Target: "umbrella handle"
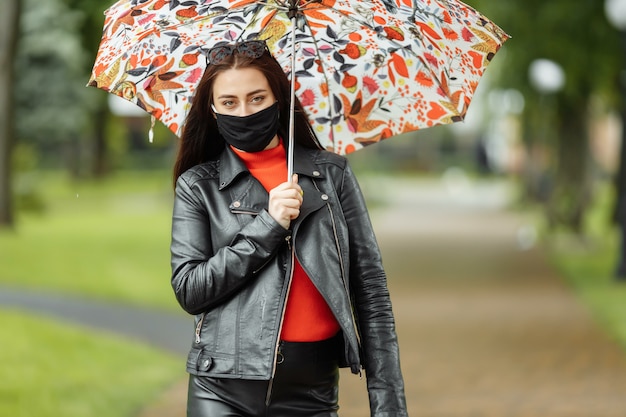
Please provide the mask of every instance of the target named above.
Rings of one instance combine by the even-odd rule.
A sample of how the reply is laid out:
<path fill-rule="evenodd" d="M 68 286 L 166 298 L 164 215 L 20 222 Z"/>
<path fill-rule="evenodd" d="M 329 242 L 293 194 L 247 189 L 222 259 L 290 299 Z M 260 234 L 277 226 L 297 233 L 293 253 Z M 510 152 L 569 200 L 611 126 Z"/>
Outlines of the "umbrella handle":
<path fill-rule="evenodd" d="M 295 67 L 296 61 L 295 57 L 296 51 L 295 43 L 296 37 L 296 16 L 294 12 L 291 16 L 292 29 L 291 27 L 292 46 L 291 63 L 291 95 L 290 106 L 289 129 L 289 134 L 287 152 L 287 181 L 292 182 L 294 169 L 293 164 L 293 157 L 295 138 L 295 83 Z"/>

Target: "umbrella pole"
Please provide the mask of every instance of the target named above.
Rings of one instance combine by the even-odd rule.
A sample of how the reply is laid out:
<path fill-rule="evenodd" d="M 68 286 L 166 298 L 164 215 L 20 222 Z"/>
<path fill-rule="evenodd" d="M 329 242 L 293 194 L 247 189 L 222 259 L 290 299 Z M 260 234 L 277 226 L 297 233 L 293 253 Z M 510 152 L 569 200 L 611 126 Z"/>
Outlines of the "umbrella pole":
<path fill-rule="evenodd" d="M 291 183 L 294 171 L 293 158 L 295 137 L 295 67 L 296 61 L 295 57 L 296 51 L 295 43 L 296 37 L 296 13 L 291 13 L 291 21 L 292 25 L 291 30 L 292 45 L 291 64 L 291 92 L 290 109 L 289 130 L 289 134 L 287 152 L 287 164 L 288 176 L 287 181 Z"/>

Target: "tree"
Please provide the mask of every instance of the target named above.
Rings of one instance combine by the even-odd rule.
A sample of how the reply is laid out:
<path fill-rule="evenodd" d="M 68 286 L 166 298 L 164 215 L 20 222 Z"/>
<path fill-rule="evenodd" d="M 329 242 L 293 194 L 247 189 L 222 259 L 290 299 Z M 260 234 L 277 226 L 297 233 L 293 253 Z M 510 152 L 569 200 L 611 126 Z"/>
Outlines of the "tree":
<path fill-rule="evenodd" d="M 589 159 L 587 122 L 592 101 L 599 98 L 612 106 L 616 103 L 615 79 L 620 68 L 619 39 L 615 30 L 610 27 L 604 14 L 603 1 L 593 0 L 580 0 L 574 5 L 570 0 L 513 0 L 503 1 L 473 0 L 472 5 L 499 24 L 512 38 L 505 45 L 503 71 L 497 84 L 519 90 L 524 96 L 526 104 L 523 117 L 525 146 L 530 150 L 537 146 L 543 146 L 548 149 L 552 163 L 550 169 L 543 174 L 550 176 L 546 214 L 552 226 L 566 226 L 576 232 L 581 232 L 583 215 L 590 201 L 589 197 L 592 172 Z M 545 94 L 533 89 L 528 78 L 529 65 L 537 58 L 549 59 L 559 64 L 564 70 L 566 77 L 564 88 L 554 96 L 555 110 L 550 119 L 546 120 Z M 554 137 L 546 137 L 545 131 L 548 126 Z"/>
<path fill-rule="evenodd" d="M 14 69 L 14 60 L 18 39 L 21 0 L 4 0 L 0 5 L 0 227 L 12 227 L 14 221 L 13 216 L 11 182 L 11 159 L 14 140 L 14 110 L 13 103 Z"/>
<path fill-rule="evenodd" d="M 91 175 L 97 178 L 106 175 L 109 169 L 109 155 L 105 130 L 110 115 L 108 110 L 107 95 L 97 91 L 91 91 L 89 95 L 92 103 L 91 110 L 89 117 L 90 123 L 86 133 L 92 144 L 92 152 Z M 112 4 L 112 0 L 96 0 L 88 2 L 81 0 L 63 0 L 69 7 L 75 10 L 79 10 L 84 13 L 84 18 L 80 27 L 80 39 L 83 47 L 90 59 L 85 63 L 83 69 L 87 77 L 91 70 L 101 38 L 104 20 L 104 11 Z"/>
<path fill-rule="evenodd" d="M 49 0 L 42 2 L 35 0 L 27 0 L 22 2 L 24 6 L 22 13 L 20 47 L 16 57 L 16 63 L 18 72 L 15 101 L 17 114 L 16 125 L 20 145 L 39 150 L 40 154 L 58 161 L 65 159 L 66 164 L 76 170 L 75 159 L 71 155 L 76 143 L 80 141 L 87 119 L 89 102 L 85 99 L 85 77 L 83 69 L 86 57 L 78 35 L 78 26 L 84 15 L 78 11 L 72 11 L 59 0 Z"/>

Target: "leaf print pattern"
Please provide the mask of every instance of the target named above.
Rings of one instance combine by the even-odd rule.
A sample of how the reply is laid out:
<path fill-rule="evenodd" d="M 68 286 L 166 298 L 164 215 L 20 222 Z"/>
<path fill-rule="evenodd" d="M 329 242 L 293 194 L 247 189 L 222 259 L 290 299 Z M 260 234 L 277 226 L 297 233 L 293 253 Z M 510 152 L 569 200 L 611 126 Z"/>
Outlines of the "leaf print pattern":
<path fill-rule="evenodd" d="M 322 0 L 315 2 L 302 0 L 120 0 L 105 12 L 103 36 L 89 84 L 130 100 L 160 120 L 176 134 L 180 134 L 195 88 L 205 69 L 207 49 L 220 42 L 231 43 L 254 39 L 263 39 L 288 76 L 296 75 L 296 91 L 322 144 L 330 151 L 345 154 L 401 133 L 462 120 L 485 69 L 508 36 L 492 22 L 470 7 L 456 0 Z M 296 2 L 296 68 L 291 68 L 291 21 L 288 15 L 287 2 Z"/>

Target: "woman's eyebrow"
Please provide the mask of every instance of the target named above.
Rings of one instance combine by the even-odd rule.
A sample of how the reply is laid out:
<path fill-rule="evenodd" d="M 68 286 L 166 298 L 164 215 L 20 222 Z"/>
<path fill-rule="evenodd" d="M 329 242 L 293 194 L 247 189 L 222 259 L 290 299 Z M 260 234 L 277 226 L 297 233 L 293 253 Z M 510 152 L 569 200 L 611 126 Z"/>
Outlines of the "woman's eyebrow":
<path fill-rule="evenodd" d="M 253 96 L 260 93 L 265 93 L 268 91 L 265 89 L 258 89 L 248 93 L 246 96 L 248 97 Z M 222 94 L 217 97 L 217 99 L 224 99 L 229 98 L 227 99 L 233 98 L 237 98 L 237 96 L 233 94 Z"/>
<path fill-rule="evenodd" d="M 257 89 L 247 94 L 248 98 L 250 96 L 256 95 L 260 93 L 265 93 L 268 91 L 265 89 Z"/>

